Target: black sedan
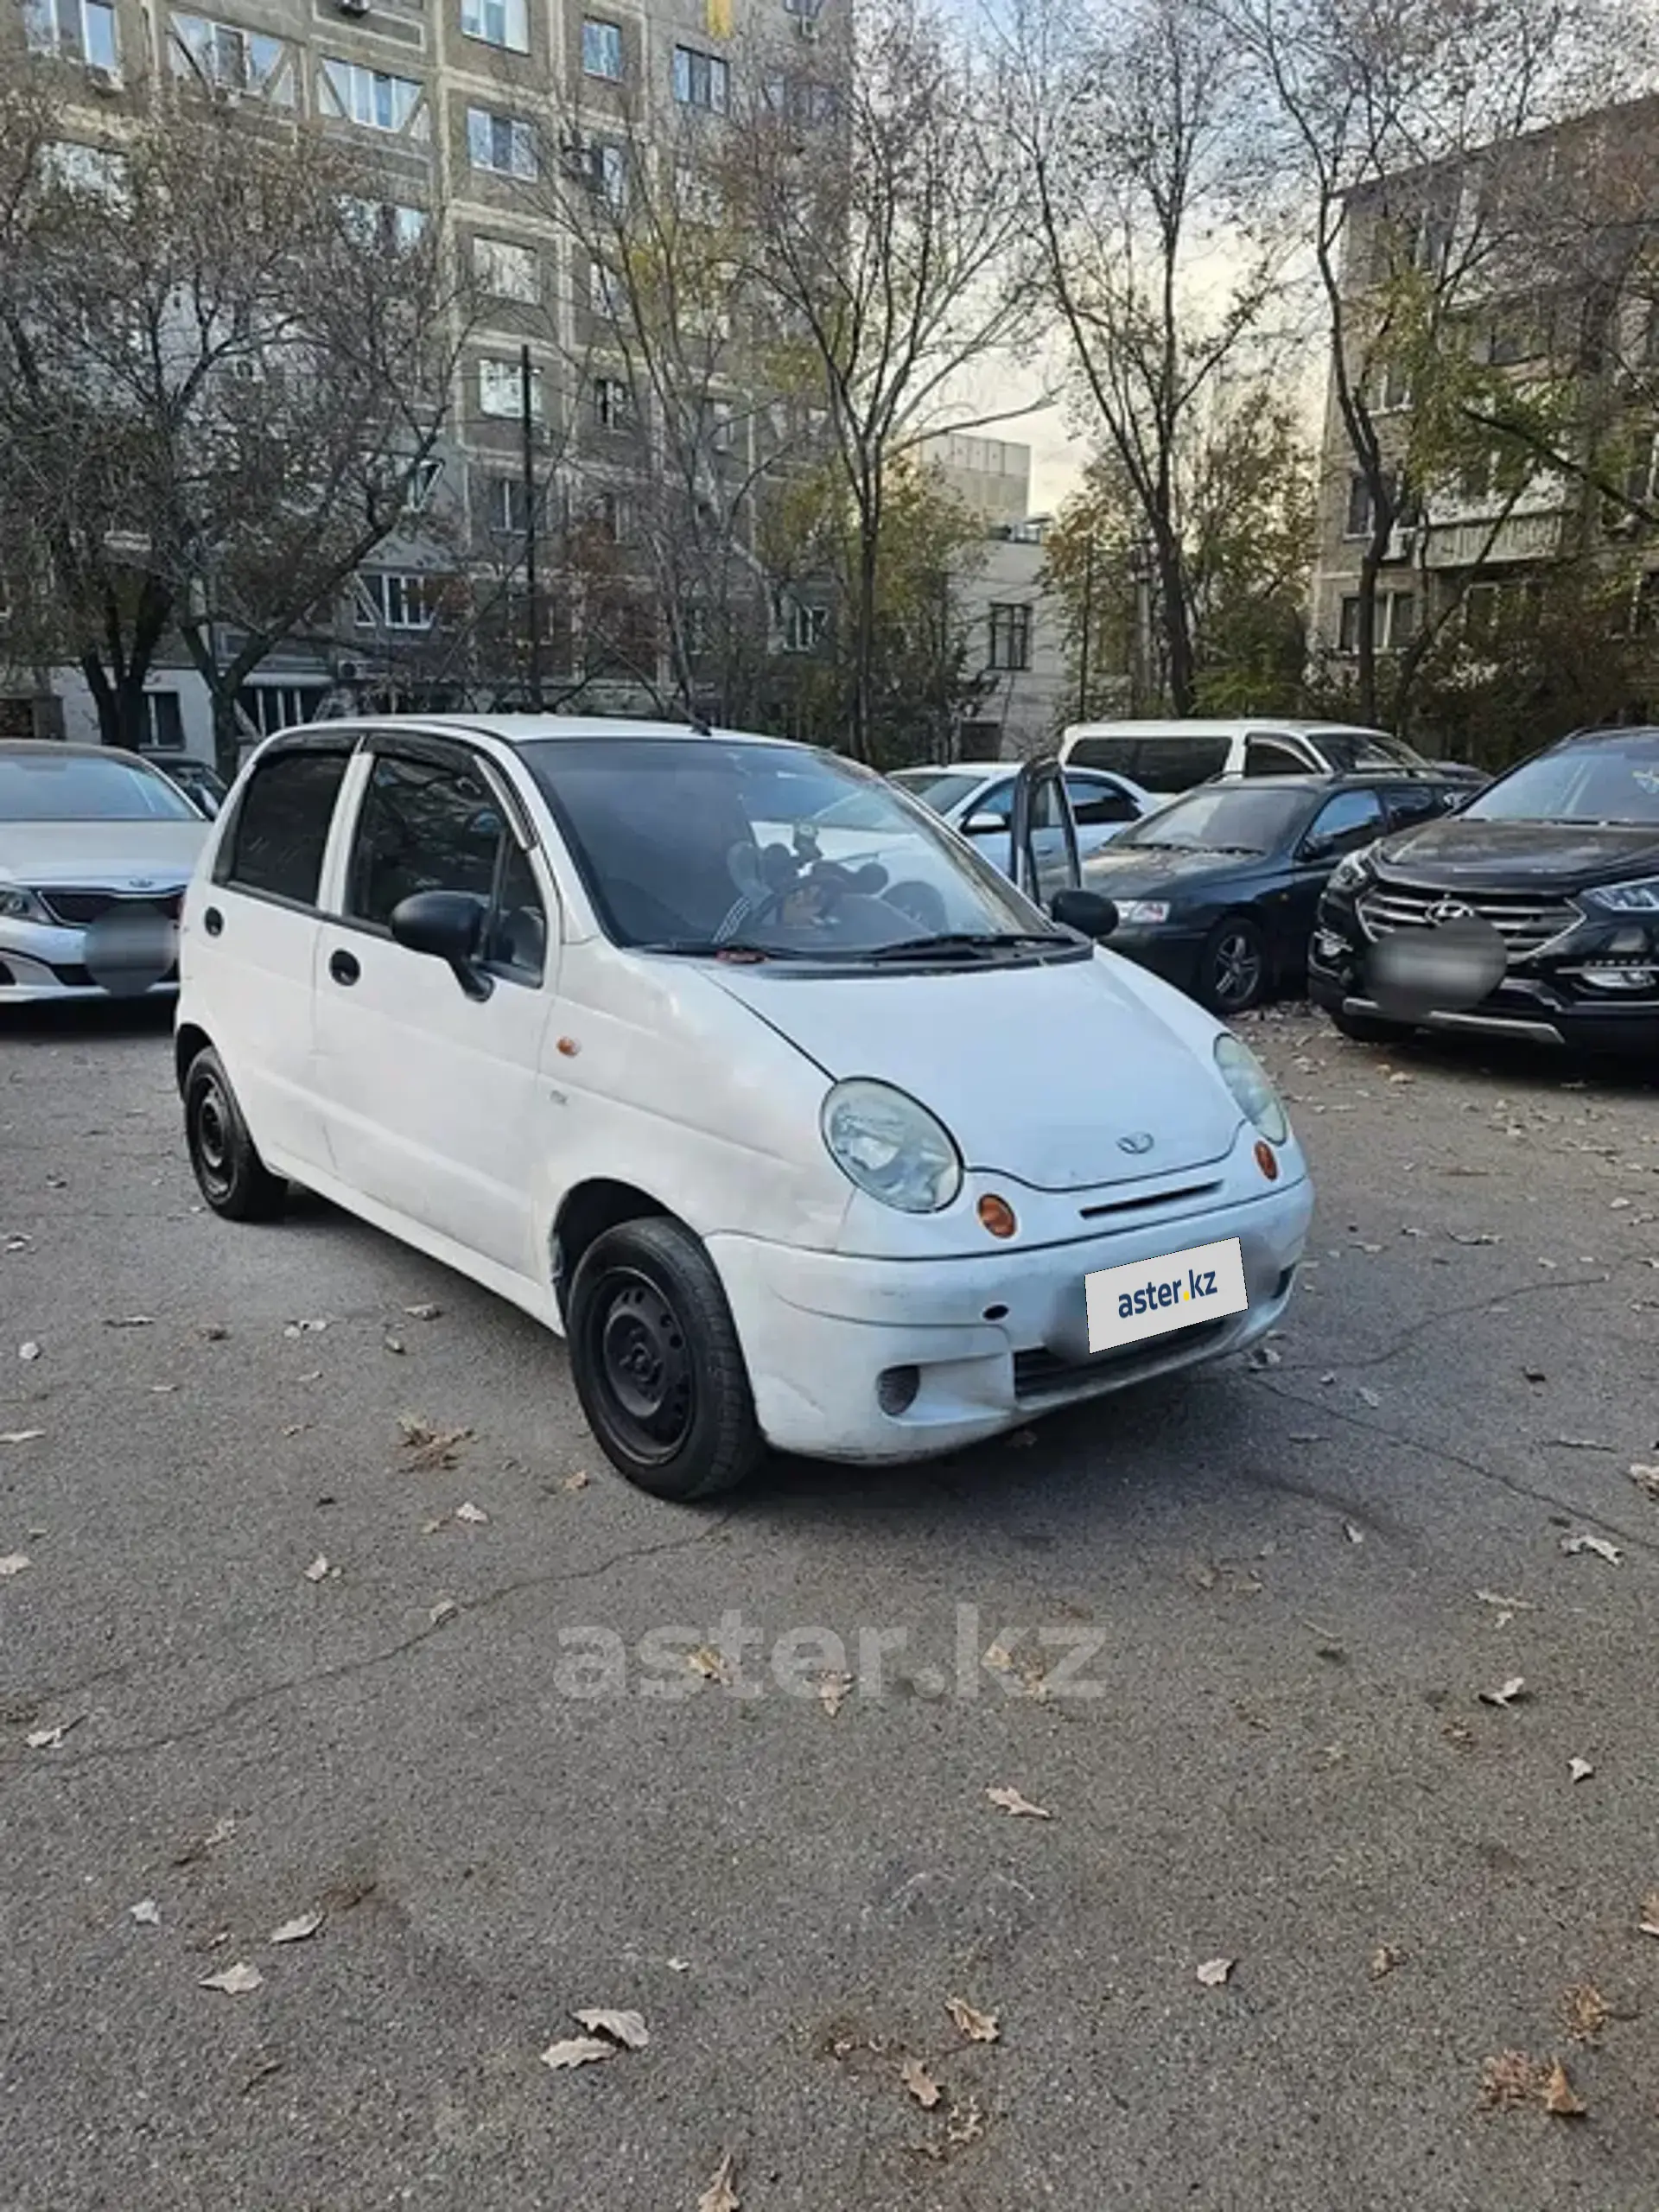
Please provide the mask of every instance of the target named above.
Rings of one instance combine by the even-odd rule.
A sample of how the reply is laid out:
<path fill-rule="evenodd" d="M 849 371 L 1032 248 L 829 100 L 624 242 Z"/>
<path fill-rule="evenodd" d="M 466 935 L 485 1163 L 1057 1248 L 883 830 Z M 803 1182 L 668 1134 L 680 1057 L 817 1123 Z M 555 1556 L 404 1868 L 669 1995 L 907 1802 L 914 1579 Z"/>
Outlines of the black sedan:
<path fill-rule="evenodd" d="M 1433 776 L 1306 776 L 1222 780 L 1202 786 L 1135 825 L 1083 867 L 1083 882 L 1116 902 L 1120 918 L 1109 947 L 1148 966 L 1223 1016 L 1236 1014 L 1281 989 L 1300 988 L 1319 894 L 1337 862 L 1392 830 L 1433 818 L 1467 798 L 1467 785 Z"/>
<path fill-rule="evenodd" d="M 1375 1042 L 1395 1038 L 1414 1026 L 1520 1037 L 1632 1055 L 1659 1068 L 1659 728 L 1580 732 L 1502 775 L 1452 820 L 1432 823 L 1352 855 L 1337 869 L 1321 901 L 1308 963 L 1311 994 L 1346 1034 Z"/>

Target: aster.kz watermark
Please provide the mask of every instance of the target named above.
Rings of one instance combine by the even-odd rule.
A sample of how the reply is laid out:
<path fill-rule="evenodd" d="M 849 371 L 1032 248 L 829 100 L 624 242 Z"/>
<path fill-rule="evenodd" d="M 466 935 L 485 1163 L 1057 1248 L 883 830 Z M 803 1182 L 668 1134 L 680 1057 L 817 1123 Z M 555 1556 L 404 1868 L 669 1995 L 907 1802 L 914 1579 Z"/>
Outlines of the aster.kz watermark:
<path fill-rule="evenodd" d="M 711 1630 L 678 1624 L 653 1626 L 631 1642 L 612 1625 L 587 1624 L 560 1626 L 554 1688 L 567 1698 L 588 1700 L 631 1695 L 675 1702 L 713 1687 L 734 1698 L 754 1700 L 772 1693 L 837 1707 L 848 1697 L 873 1701 L 899 1692 L 938 1700 L 974 1700 L 984 1696 L 1084 1699 L 1105 1696 L 1109 1685 L 1090 1669 L 1108 1640 L 1105 1630 L 1076 1624 L 998 1624 L 989 1632 L 977 1605 L 958 1603 L 952 1632 L 936 1640 L 913 1637 L 906 1625 L 861 1624 L 848 1635 L 817 1624 L 790 1627 L 771 1636 L 734 1608 L 724 1611 Z M 925 1657 L 931 1642 L 938 1658 Z"/>

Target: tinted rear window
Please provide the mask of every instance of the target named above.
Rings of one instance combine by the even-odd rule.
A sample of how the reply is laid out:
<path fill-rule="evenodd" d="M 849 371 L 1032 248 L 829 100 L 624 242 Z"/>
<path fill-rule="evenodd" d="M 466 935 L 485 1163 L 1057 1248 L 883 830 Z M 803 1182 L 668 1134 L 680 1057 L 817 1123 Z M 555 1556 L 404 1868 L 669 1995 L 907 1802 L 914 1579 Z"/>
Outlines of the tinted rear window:
<path fill-rule="evenodd" d="M 1179 792 L 1207 780 L 1226 768 L 1230 741 L 1225 736 L 1192 735 L 1144 737 L 1136 743 L 1134 765 L 1122 772 L 1147 789 L 1160 792 Z"/>
<path fill-rule="evenodd" d="M 340 785 L 351 753 L 349 747 L 336 750 L 307 750 L 279 754 L 257 766 L 241 798 L 214 875 L 219 882 L 311 906 L 316 902 L 322 860 Z"/>

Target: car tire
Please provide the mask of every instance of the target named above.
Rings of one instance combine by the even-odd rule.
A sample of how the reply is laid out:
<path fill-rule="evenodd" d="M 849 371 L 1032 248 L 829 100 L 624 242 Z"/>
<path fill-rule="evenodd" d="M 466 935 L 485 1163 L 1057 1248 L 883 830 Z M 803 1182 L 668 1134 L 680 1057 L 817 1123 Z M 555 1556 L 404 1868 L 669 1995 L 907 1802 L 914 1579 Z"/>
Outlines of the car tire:
<path fill-rule="evenodd" d="M 269 1171 L 257 1153 L 219 1055 L 210 1046 L 197 1053 L 186 1072 L 183 1091 L 187 1145 L 198 1185 L 208 1206 L 222 1217 L 239 1221 L 272 1221 L 284 1212 L 288 1193 L 287 1179 Z"/>
<path fill-rule="evenodd" d="M 1210 932 L 1198 958 L 1196 995 L 1211 1012 L 1225 1020 L 1255 1006 L 1267 994 L 1270 980 L 1268 955 L 1262 931 L 1248 915 L 1239 914 L 1223 918 Z"/>
<path fill-rule="evenodd" d="M 721 1281 L 701 1242 L 682 1224 L 662 1216 L 626 1221 L 601 1234 L 583 1254 L 571 1285 L 567 1325 L 574 1381 L 585 1415 L 603 1452 L 626 1479 L 657 1497 L 683 1503 L 710 1497 L 741 1484 L 766 1456 L 741 1348 Z"/>
<path fill-rule="evenodd" d="M 1413 1033 L 1411 1025 L 1395 1021 L 1379 1016 L 1351 1014 L 1339 1008 L 1328 1008 L 1331 1021 L 1340 1034 L 1352 1041 L 1370 1045 L 1396 1044 Z"/>

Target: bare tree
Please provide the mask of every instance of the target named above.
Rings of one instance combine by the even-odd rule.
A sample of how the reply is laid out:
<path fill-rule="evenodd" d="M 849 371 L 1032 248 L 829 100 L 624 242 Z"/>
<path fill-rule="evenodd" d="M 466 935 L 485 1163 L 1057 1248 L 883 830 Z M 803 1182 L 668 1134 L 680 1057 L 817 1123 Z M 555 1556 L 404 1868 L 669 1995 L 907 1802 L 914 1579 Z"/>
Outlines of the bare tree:
<path fill-rule="evenodd" d="M 1018 152 L 1042 288 L 1065 337 L 1080 421 L 1107 447 L 1136 510 L 1150 556 L 1166 687 L 1177 713 L 1192 712 L 1196 695 L 1195 592 L 1184 505 L 1190 453 L 1212 386 L 1262 345 L 1266 316 L 1278 293 L 1285 234 L 1268 181 L 1253 158 L 1250 119 L 1224 28 L 1194 0 L 1128 0 L 1122 7 L 1024 0 L 1003 47 L 1010 130 Z"/>

